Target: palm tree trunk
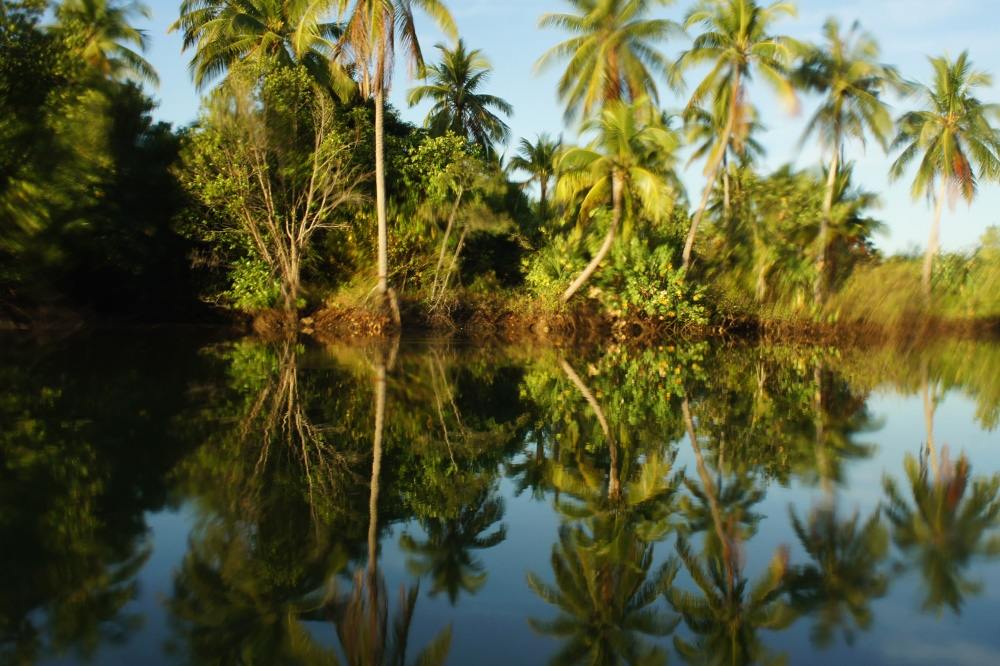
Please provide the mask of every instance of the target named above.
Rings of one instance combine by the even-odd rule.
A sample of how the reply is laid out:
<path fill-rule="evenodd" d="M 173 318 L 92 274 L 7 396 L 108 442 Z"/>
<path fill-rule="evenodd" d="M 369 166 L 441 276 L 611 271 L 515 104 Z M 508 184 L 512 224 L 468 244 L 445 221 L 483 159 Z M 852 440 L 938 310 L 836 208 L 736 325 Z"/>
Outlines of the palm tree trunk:
<path fill-rule="evenodd" d="M 539 179 L 540 183 L 540 195 L 539 208 L 540 214 L 544 216 L 546 211 L 547 205 L 548 176 L 543 176 Z"/>
<path fill-rule="evenodd" d="M 613 206 L 612 221 L 603 243 L 598 252 L 581 274 L 568 288 L 561 297 L 561 303 L 567 303 L 573 296 L 589 279 L 603 261 L 613 245 L 622 215 L 622 200 L 624 185 L 623 180 L 620 174 L 616 173 L 612 175 L 612 200 Z"/>
<path fill-rule="evenodd" d="M 682 258 L 685 272 L 689 269 L 696 235 L 703 217 L 706 211 L 711 194 L 718 177 L 720 169 L 734 131 L 736 119 L 737 99 L 740 87 L 740 78 L 737 74 L 733 80 L 729 113 L 729 117 L 723 134 L 720 138 L 721 146 L 717 156 L 713 158 L 707 173 L 707 182 L 698 208 L 692 220 L 686 240 Z"/>
<path fill-rule="evenodd" d="M 832 158 L 828 176 L 819 233 L 817 241 L 817 252 L 816 275 L 814 285 L 814 300 L 819 309 L 823 306 L 825 301 L 826 291 L 827 254 L 829 229 L 832 224 L 832 207 L 840 161 L 839 139 Z"/>
<path fill-rule="evenodd" d="M 464 195 L 464 187 L 460 186 L 456 198 L 449 216 L 445 232 L 441 242 L 441 245 L 432 283 L 431 296 L 431 301 L 435 302 L 439 288 L 440 275 L 445 263 L 448 242 L 454 226 L 459 208 Z"/>
<path fill-rule="evenodd" d="M 380 296 L 385 299 L 388 287 L 387 282 L 388 267 L 387 244 L 387 223 L 386 200 L 384 143 L 384 91 L 379 80 L 374 98 L 375 108 L 375 130 L 376 194 L 378 237 L 378 245 L 377 249 L 378 259 L 378 278 L 377 289 Z"/>
<path fill-rule="evenodd" d="M 722 167 L 723 173 L 722 172 L 724 199 L 724 214 L 725 222 L 728 224 L 730 220 L 731 200 L 730 183 L 730 177 L 728 165 L 728 159 L 724 154 Z"/>
<path fill-rule="evenodd" d="M 929 311 L 932 302 L 932 272 L 934 259 L 938 252 L 939 248 L 940 227 L 943 205 L 946 194 L 947 181 L 943 177 L 935 205 L 935 211 L 924 261 L 922 276 L 922 287 L 925 305 Z"/>

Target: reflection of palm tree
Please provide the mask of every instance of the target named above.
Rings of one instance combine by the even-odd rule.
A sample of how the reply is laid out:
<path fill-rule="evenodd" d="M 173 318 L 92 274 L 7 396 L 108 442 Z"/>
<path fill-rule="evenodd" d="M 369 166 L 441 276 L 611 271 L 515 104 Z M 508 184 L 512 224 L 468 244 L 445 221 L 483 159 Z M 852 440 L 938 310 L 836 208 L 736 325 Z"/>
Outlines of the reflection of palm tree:
<path fill-rule="evenodd" d="M 524 491 L 529 490 L 532 498 L 538 500 L 543 499 L 545 491 L 549 486 L 552 464 L 545 456 L 545 431 L 539 430 L 533 433 L 536 439 L 534 455 L 525 452 L 523 461 L 517 462 L 510 462 L 505 465 L 508 477 L 515 481 L 515 496 L 520 496 Z"/>
<path fill-rule="evenodd" d="M 751 586 L 744 575 L 740 544 L 746 536 L 740 525 L 753 525 L 755 519 L 746 502 L 758 496 L 733 483 L 724 496 L 735 504 L 735 512 L 721 502 L 722 495 L 709 473 L 698 440 L 688 398 L 683 399 L 682 410 L 701 482 L 701 505 L 707 507 L 707 514 L 700 520 L 706 528 L 710 525 L 715 529 L 706 540 L 706 546 L 701 557 L 693 553 L 684 534 L 678 537 L 677 552 L 685 568 L 700 591 L 696 594 L 673 587 L 666 594 L 671 606 L 680 614 L 688 628 L 698 637 L 693 644 L 675 636 L 675 648 L 687 661 L 703 663 L 733 664 L 754 663 L 771 659 L 756 634 L 761 629 L 782 629 L 795 618 L 782 598 L 788 553 L 782 548 L 775 554 L 767 571 Z"/>
<path fill-rule="evenodd" d="M 792 526 L 801 544 L 812 560 L 811 565 L 798 567 L 791 573 L 789 586 L 791 591 L 793 606 L 802 611 L 817 614 L 812 634 L 813 642 L 822 647 L 830 646 L 838 627 L 842 627 L 847 643 L 852 643 L 854 634 L 850 625 L 852 621 L 861 630 L 868 630 L 873 618 L 869 602 L 884 596 L 888 590 L 888 576 L 881 566 L 888 554 L 888 535 L 877 511 L 861 524 L 858 512 L 844 520 L 839 520 L 835 506 L 825 506 L 813 511 L 806 525 L 790 510 Z"/>
<path fill-rule="evenodd" d="M 794 617 L 781 598 L 788 555 L 782 550 L 776 553 L 767 571 L 750 587 L 737 561 L 727 561 L 708 551 L 703 556 L 707 566 L 703 566 L 701 558 L 692 552 L 686 539 L 682 536 L 678 538 L 677 551 L 684 566 L 700 591 L 700 596 L 673 587 L 666 594 L 672 606 L 681 615 L 687 627 L 698 637 L 693 644 L 675 636 L 675 648 L 689 662 L 717 664 L 744 664 L 777 661 L 768 655 L 757 634 L 760 629 L 778 630 L 787 627 Z"/>
<path fill-rule="evenodd" d="M 375 415 L 371 479 L 369 489 L 368 563 L 365 571 L 356 571 L 352 593 L 347 596 L 340 596 L 334 587 L 327 595 L 326 610 L 335 627 L 339 641 L 350 666 L 405 666 L 409 631 L 420 587 L 401 588 L 399 614 L 394 621 L 392 633 L 388 633 L 388 607 L 384 580 L 378 569 L 378 507 L 385 421 L 387 385 L 387 369 L 394 365 L 395 347 L 388 354 L 379 353 L 375 363 Z M 413 663 L 430 666 L 443 665 L 450 649 L 451 631 L 450 627 L 440 633 Z"/>
<path fill-rule="evenodd" d="M 651 573 L 653 546 L 631 535 L 622 534 L 611 543 L 596 543 L 579 528 L 564 526 L 560 531 L 560 542 L 554 547 L 551 560 L 556 586 L 545 585 L 534 573 L 528 576 L 529 587 L 540 597 L 562 611 L 555 619 L 545 621 L 531 619 L 530 624 L 538 632 L 563 639 L 565 643 L 552 664 L 604 664 L 665 663 L 667 657 L 660 648 L 648 645 L 643 638 L 666 636 L 676 625 L 652 605 L 669 589 L 675 570 L 670 561 Z"/>
<path fill-rule="evenodd" d="M 444 518 L 432 517 L 422 523 L 428 537 L 421 543 L 408 534 L 403 535 L 400 542 L 402 549 L 415 557 L 408 561 L 408 568 L 413 575 L 420 576 L 431 574 L 432 581 L 431 596 L 445 591 L 454 606 L 461 590 L 473 594 L 484 586 L 487 576 L 482 562 L 474 558 L 471 551 L 492 548 L 506 539 L 506 528 L 502 525 L 489 534 L 484 534 L 503 518 L 504 504 L 502 499 L 489 497 L 488 493 L 482 493 L 476 501 L 462 509 L 456 518 Z"/>
<path fill-rule="evenodd" d="M 450 626 L 440 632 L 414 660 L 407 662 L 408 639 L 420 587 L 400 588 L 399 610 L 389 633 L 389 616 L 384 581 L 380 575 L 373 576 L 359 570 L 355 576 L 353 589 L 350 595 L 331 604 L 329 608 L 339 641 L 349 666 L 404 666 L 409 663 L 425 666 L 439 666 L 445 664 L 450 648 L 452 634 Z"/>
<path fill-rule="evenodd" d="M 945 450 L 932 478 L 928 473 L 927 459 L 922 455 L 919 463 L 911 454 L 906 457 L 904 465 L 913 503 L 904 498 L 894 479 L 885 478 L 884 485 L 889 505 L 887 515 L 892 525 L 894 541 L 901 550 L 915 559 L 927 588 L 923 604 L 923 609 L 941 612 L 946 605 L 958 614 L 965 597 L 980 590 L 981 585 L 963 577 L 964 571 L 976 556 L 994 557 L 1000 555 L 1000 536 L 994 532 L 1000 524 L 1000 474 L 985 478 L 971 479 L 968 459 L 962 455 L 955 463 L 950 463 Z"/>

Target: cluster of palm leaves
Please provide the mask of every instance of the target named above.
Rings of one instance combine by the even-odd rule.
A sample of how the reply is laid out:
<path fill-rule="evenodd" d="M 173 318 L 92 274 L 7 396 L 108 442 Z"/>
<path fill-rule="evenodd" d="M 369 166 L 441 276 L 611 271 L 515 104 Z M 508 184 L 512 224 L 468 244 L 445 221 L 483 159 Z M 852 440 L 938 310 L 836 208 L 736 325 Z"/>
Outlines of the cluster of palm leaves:
<path fill-rule="evenodd" d="M 750 96 L 750 83 L 757 78 L 770 86 L 791 111 L 797 109 L 800 90 L 821 95 L 820 105 L 808 123 L 803 141 L 815 134 L 827 155 L 825 196 L 815 239 L 814 301 L 822 306 L 828 290 L 831 235 L 843 225 L 836 210 L 839 178 L 850 169 L 843 160 L 846 143 L 851 139 L 864 143 L 870 136 L 888 150 L 890 143 L 903 151 L 890 173 L 898 178 L 913 159 L 922 159 L 914 184 L 915 197 L 930 191 L 938 207 L 927 253 L 924 288 L 929 300 L 931 262 L 936 252 L 941 205 L 950 194 L 959 193 L 971 202 L 978 182 L 1000 178 L 1000 133 L 989 121 L 1000 118 L 1000 108 L 979 102 L 975 89 L 990 86 L 989 76 L 974 69 L 965 53 L 956 60 L 932 59 L 936 81 L 929 89 L 905 82 L 894 68 L 880 62 L 877 42 L 856 24 L 846 30 L 833 18 L 824 25 L 822 45 L 808 45 L 774 31 L 779 20 L 797 13 L 791 1 L 764 5 L 755 0 L 699 0 L 687 13 L 682 25 L 651 15 L 656 8 L 671 4 L 670 0 L 571 0 L 574 12 L 544 15 L 540 26 L 560 28 L 574 35 L 548 52 L 538 64 L 543 67 L 560 58 L 569 62 L 557 88 L 569 118 L 582 116 L 591 130 L 606 108 L 617 104 L 648 105 L 659 100 L 658 77 L 683 90 L 685 73 L 696 71 L 703 77 L 695 84 L 682 114 L 695 147 L 694 154 L 705 159 L 706 185 L 691 219 L 681 258 L 685 270 L 692 265 L 697 235 L 720 179 L 725 191 L 725 209 L 729 214 L 729 161 L 748 163 L 761 149 L 752 134 L 761 126 Z M 925 110 L 905 114 L 894 125 L 886 99 L 888 92 L 907 93 L 919 90 Z M 663 41 L 685 33 L 694 30 L 690 46 L 671 64 L 658 49 Z M 524 161 L 516 164 L 538 180 L 559 169 L 556 158 L 545 169 L 531 164 L 532 147 L 523 146 Z M 580 277 L 585 280 L 605 255 L 604 245 Z M 621 211 L 608 188 L 603 189 L 604 202 Z M 654 203 L 661 207 L 677 197 L 677 192 Z M 616 226 L 612 224 L 605 245 L 612 244 Z M 634 188 L 649 195 L 654 190 Z"/>

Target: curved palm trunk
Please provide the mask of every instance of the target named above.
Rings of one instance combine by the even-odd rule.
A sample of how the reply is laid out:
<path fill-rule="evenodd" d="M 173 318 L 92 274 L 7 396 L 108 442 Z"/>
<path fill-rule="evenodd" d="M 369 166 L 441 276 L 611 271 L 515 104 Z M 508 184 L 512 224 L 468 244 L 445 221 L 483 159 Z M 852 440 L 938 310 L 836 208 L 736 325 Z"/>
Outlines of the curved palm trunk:
<path fill-rule="evenodd" d="M 567 303 L 580 288 L 587 282 L 603 261 L 613 245 L 622 216 L 622 200 L 624 185 L 622 176 L 616 172 L 612 177 L 612 196 L 613 212 L 612 221 L 603 243 L 598 252 L 581 274 L 568 288 L 561 297 L 561 303 Z"/>
<path fill-rule="evenodd" d="M 924 261 L 922 275 L 922 287 L 925 304 L 928 310 L 932 303 L 932 277 L 933 263 L 939 249 L 940 225 L 947 184 L 943 177 L 935 205 L 935 211 Z"/>
<path fill-rule="evenodd" d="M 697 470 L 706 494 L 709 500 L 710 509 L 716 534 L 723 550 L 722 555 L 727 571 L 728 590 L 732 592 L 735 582 L 735 574 L 732 557 L 731 544 L 724 527 L 714 484 L 709 474 L 697 436 L 688 398 L 685 396 L 682 403 L 682 411 L 685 424 L 695 458 Z"/>
<path fill-rule="evenodd" d="M 617 446 L 613 440 L 607 420 L 604 413 L 595 397 L 580 377 L 564 359 L 560 359 L 560 364 L 564 372 L 588 403 L 596 417 L 608 443 L 610 461 L 608 494 L 610 499 L 617 500 L 621 497 L 621 488 L 619 459 Z"/>
<path fill-rule="evenodd" d="M 709 200 L 728 148 L 735 127 L 738 98 L 741 82 L 740 75 L 736 74 L 733 81 L 731 94 L 732 98 L 730 103 L 729 116 L 723 135 L 720 139 L 721 150 L 718 151 L 718 155 L 713 158 L 707 173 L 707 182 L 698 208 L 692 220 L 686 240 L 683 252 L 683 268 L 686 272 L 690 267 L 693 248 L 697 232 L 703 217 L 707 209 Z"/>
<path fill-rule="evenodd" d="M 837 146 L 831 161 L 827 182 L 819 233 L 817 240 L 817 252 L 816 275 L 814 285 L 814 299 L 817 306 L 821 308 L 825 303 L 826 291 L 827 254 L 829 239 L 829 229 L 832 224 L 832 207 L 840 161 L 840 144 L 838 139 Z"/>
<path fill-rule="evenodd" d="M 826 439 L 823 382 L 823 365 L 820 360 L 814 369 L 814 382 L 816 386 L 814 401 L 815 451 L 817 470 L 820 475 L 822 489 L 828 505 L 833 507 L 834 487 L 829 474 L 829 456 L 826 447 Z"/>

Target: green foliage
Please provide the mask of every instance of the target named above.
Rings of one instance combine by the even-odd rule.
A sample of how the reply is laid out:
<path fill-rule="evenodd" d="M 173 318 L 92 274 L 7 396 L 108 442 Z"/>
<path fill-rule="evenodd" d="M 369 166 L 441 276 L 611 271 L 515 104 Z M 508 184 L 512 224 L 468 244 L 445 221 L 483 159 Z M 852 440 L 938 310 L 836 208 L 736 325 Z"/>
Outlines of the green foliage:
<path fill-rule="evenodd" d="M 662 244 L 651 249 L 645 240 L 634 237 L 621 243 L 611 254 L 607 265 L 597 276 L 592 293 L 611 316 L 619 318 L 638 316 L 642 319 L 656 321 L 679 326 L 703 326 L 709 322 L 705 305 L 705 288 L 686 280 L 684 271 L 674 266 L 674 250 L 670 245 Z"/>

